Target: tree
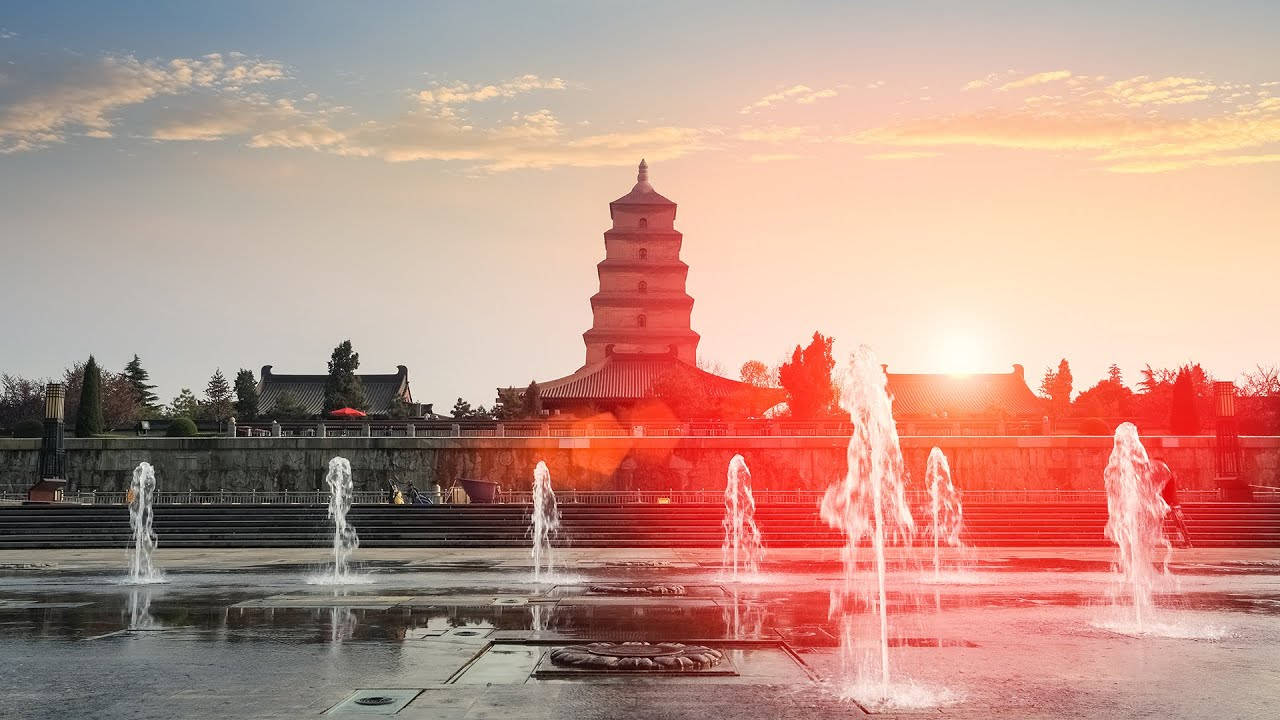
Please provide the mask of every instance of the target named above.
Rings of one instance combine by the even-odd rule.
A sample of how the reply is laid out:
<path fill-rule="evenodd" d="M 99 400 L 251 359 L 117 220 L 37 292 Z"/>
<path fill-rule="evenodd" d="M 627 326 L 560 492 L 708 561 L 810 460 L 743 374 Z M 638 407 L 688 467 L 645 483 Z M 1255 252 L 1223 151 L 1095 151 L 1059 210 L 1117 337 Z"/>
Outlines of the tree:
<path fill-rule="evenodd" d="M 211 377 L 206 387 L 203 408 L 205 416 L 209 419 L 220 423 L 231 417 L 233 407 L 231 387 L 219 367 Z"/>
<path fill-rule="evenodd" d="M 513 387 L 498 389 L 498 395 L 492 410 L 493 417 L 500 420 L 512 420 L 521 418 L 524 414 L 524 403 L 520 393 Z"/>
<path fill-rule="evenodd" d="M 1080 417 L 1092 418 L 1111 417 L 1127 417 L 1131 412 L 1133 393 L 1123 382 L 1119 368 L 1114 364 L 1109 368 L 1107 377 L 1103 379 L 1077 396 L 1073 404 L 1073 414 Z"/>
<path fill-rule="evenodd" d="M 168 409 L 168 414 L 170 418 L 184 417 L 194 419 L 199 408 L 197 399 L 189 388 L 182 388 L 179 394 L 173 398 Z"/>
<path fill-rule="evenodd" d="M 1200 430 L 1200 422 L 1195 388 L 1192 369 L 1184 366 L 1178 373 L 1173 384 L 1170 408 L 1169 425 L 1171 433 L 1178 435 L 1191 435 L 1198 434 Z"/>
<path fill-rule="evenodd" d="M 455 419 L 466 419 L 473 416 L 474 412 L 469 402 L 464 401 L 460 396 L 456 401 L 451 411 L 451 416 Z"/>
<path fill-rule="evenodd" d="M 777 387 L 777 373 L 763 362 L 756 360 L 748 360 L 740 367 L 740 378 L 742 382 L 758 387 L 765 388 Z"/>
<path fill-rule="evenodd" d="M 0 427 L 12 428 L 20 422 L 27 420 L 42 420 L 44 416 L 44 390 L 45 382 L 3 373 L 0 377 Z"/>
<path fill-rule="evenodd" d="M 1107 381 L 1117 385 L 1124 386 L 1122 372 L 1116 363 L 1112 363 L 1108 369 L 1108 376 Z"/>
<path fill-rule="evenodd" d="M 651 388 L 651 393 L 657 398 L 679 419 L 712 419 L 718 416 L 718 408 L 703 386 L 692 372 L 674 370 L 664 374 L 656 380 Z"/>
<path fill-rule="evenodd" d="M 90 355 L 84 369 L 83 378 L 77 410 L 75 429 L 75 436 L 80 437 L 90 437 L 102 434 L 104 430 L 104 423 L 102 407 L 102 374 L 94 356 Z"/>
<path fill-rule="evenodd" d="M 294 394 L 286 390 L 282 392 L 277 396 L 274 404 L 267 413 L 267 417 L 274 419 L 301 419 L 310 415 L 307 409 Z"/>
<path fill-rule="evenodd" d="M 127 379 L 139 406 L 139 412 L 142 417 L 152 417 L 158 413 L 158 399 L 154 391 L 155 385 L 149 383 L 149 374 L 141 365 L 139 356 L 135 354 L 132 360 L 126 365 L 122 374 Z"/>
<path fill-rule="evenodd" d="M 236 417 L 241 420 L 253 420 L 258 416 L 259 400 L 256 381 L 251 370 L 240 368 L 237 373 L 234 386 L 236 395 L 235 408 Z"/>
<path fill-rule="evenodd" d="M 535 381 L 531 380 L 524 393 L 523 398 L 523 409 L 525 417 L 536 418 L 540 418 L 542 414 L 542 406 L 541 389 Z"/>
<path fill-rule="evenodd" d="M 811 419 L 834 415 L 837 396 L 831 375 L 835 364 L 832 352 L 834 338 L 827 338 L 819 332 L 815 332 L 809 345 L 803 348 L 797 345 L 792 353 L 790 361 L 783 363 L 778 372 L 780 383 L 787 394 L 789 411 L 792 417 L 800 419 Z"/>
<path fill-rule="evenodd" d="M 1061 359 L 1056 371 L 1047 367 L 1039 389 L 1041 395 L 1050 400 L 1050 416 L 1055 419 L 1065 417 L 1071 405 L 1071 398 L 1073 379 L 1068 361 L 1065 358 Z"/>
<path fill-rule="evenodd" d="M 331 411 L 347 407 L 363 411 L 368 409 L 367 398 L 361 381 L 355 373 L 359 366 L 359 354 L 353 351 L 352 342 L 348 339 L 339 344 L 333 351 L 328 366 L 328 376 L 324 392 L 324 406 L 323 411 L 326 415 Z"/>
<path fill-rule="evenodd" d="M 1269 366 L 1258 364 L 1255 371 L 1247 371 L 1242 374 L 1242 381 L 1240 385 L 1240 393 L 1242 397 L 1280 397 L 1280 366 L 1273 365 Z"/>

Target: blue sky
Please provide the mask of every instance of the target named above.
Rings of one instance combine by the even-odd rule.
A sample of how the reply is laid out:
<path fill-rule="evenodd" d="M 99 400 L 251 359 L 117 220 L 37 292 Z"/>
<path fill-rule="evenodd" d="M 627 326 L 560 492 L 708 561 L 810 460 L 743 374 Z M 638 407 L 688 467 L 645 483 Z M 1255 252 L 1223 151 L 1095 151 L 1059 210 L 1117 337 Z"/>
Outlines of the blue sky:
<path fill-rule="evenodd" d="M 1000 371 L 1019 361 L 1033 374 L 1065 354 L 1089 382 L 1116 361 L 1134 378 L 1140 365 L 1202 361 L 1225 378 L 1280 356 L 1265 288 L 1277 260 L 1275 189 L 1280 158 L 1280 8 L 1274 3 L 796 3 L 349 3 L 42 3 L 0 11 L 0 206 L 6 279 L 0 297 L 10 338 L 0 370 L 48 376 L 93 351 L 111 368 L 141 353 L 165 396 L 202 386 L 214 367 L 317 371 L 336 342 L 351 336 L 370 372 L 408 364 L 417 397 L 447 406 L 457 394 L 488 404 L 494 386 L 559 376 L 578 368 L 610 200 L 628 191 L 640 156 L 650 159 L 655 187 L 678 202 L 702 355 L 732 373 L 744 359 L 775 360 L 817 328 L 834 335 L 845 350 L 866 341 L 895 369 Z"/>

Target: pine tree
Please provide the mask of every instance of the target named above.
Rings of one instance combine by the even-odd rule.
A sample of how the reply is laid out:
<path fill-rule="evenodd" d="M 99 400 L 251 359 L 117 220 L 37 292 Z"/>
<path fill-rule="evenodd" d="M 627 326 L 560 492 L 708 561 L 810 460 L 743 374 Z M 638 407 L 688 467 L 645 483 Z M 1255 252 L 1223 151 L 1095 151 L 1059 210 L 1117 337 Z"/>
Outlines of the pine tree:
<path fill-rule="evenodd" d="M 268 417 L 279 419 L 299 419 L 308 416 L 307 408 L 289 391 L 284 391 L 277 396 L 274 404 L 267 413 Z"/>
<path fill-rule="evenodd" d="M 135 354 L 132 359 L 126 366 L 123 373 L 132 387 L 140 409 L 140 415 L 144 418 L 152 417 L 158 412 L 158 396 L 153 392 L 156 386 L 149 383 L 149 373 L 141 365 L 139 356 Z"/>
<path fill-rule="evenodd" d="M 786 391 L 788 406 L 792 417 L 799 419 L 812 419 L 831 415 L 834 411 L 837 398 L 832 373 L 835 363 L 832 353 L 834 339 L 815 332 L 809 345 L 805 347 L 796 346 L 789 362 L 784 362 L 779 370 L 779 382 Z"/>
<path fill-rule="evenodd" d="M 186 417 L 194 420 L 198 410 L 198 402 L 192 391 L 188 388 L 182 388 L 179 394 L 173 398 L 169 406 L 168 413 L 170 418 Z"/>
<path fill-rule="evenodd" d="M 231 386 L 218 368 L 210 379 L 206 388 L 204 408 L 209 419 L 219 422 L 223 422 L 231 416 L 232 408 L 232 395 Z"/>
<path fill-rule="evenodd" d="M 236 395 L 235 408 L 236 417 L 241 420 L 252 420 L 257 418 L 259 406 L 259 398 L 256 381 L 252 371 L 241 368 L 237 373 L 234 386 Z"/>
<path fill-rule="evenodd" d="M 460 396 L 456 401 L 451 411 L 451 416 L 455 419 L 465 419 L 473 416 L 473 411 L 470 403 L 465 401 Z"/>
<path fill-rule="evenodd" d="M 104 425 L 102 405 L 102 375 L 95 358 L 91 354 L 85 366 L 75 426 L 75 434 L 79 437 L 90 437 L 102 434 L 104 430 Z"/>
<path fill-rule="evenodd" d="M 1178 435 L 1194 435 L 1200 432 L 1200 423 L 1196 400 L 1196 393 L 1191 370 L 1185 367 L 1180 369 L 1173 383 L 1169 424 L 1171 433 Z"/>
<path fill-rule="evenodd" d="M 523 396 L 523 409 L 525 417 L 540 418 L 542 414 L 542 401 L 540 388 L 536 382 L 531 380 Z"/>
<path fill-rule="evenodd" d="M 1123 377 L 1121 369 L 1114 363 L 1109 366 L 1108 373 L 1108 381 L 1117 385 L 1123 385 Z"/>
<path fill-rule="evenodd" d="M 359 354 L 353 351 L 352 342 L 348 339 L 339 344 L 333 351 L 328 366 L 328 377 L 324 392 L 324 413 L 347 407 L 363 411 L 368 409 L 368 404 L 362 383 L 355 373 L 359 366 Z"/>

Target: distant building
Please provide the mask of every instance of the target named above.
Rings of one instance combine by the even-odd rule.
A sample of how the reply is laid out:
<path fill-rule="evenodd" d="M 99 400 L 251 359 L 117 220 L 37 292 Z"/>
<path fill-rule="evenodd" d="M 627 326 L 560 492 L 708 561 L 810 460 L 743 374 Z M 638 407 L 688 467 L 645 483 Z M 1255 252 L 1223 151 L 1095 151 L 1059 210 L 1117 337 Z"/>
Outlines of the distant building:
<path fill-rule="evenodd" d="M 273 373 L 271 364 L 262 367 L 258 386 L 260 415 L 269 415 L 283 393 L 290 393 L 306 410 L 309 415 L 320 415 L 324 409 L 324 392 L 328 374 L 292 374 L 286 375 Z M 367 413 L 371 415 L 384 415 L 388 413 L 397 399 L 411 406 L 410 415 L 431 415 L 431 405 L 414 406 L 407 377 L 407 366 L 399 365 L 395 374 L 359 374 L 368 403 Z"/>
<path fill-rule="evenodd" d="M 905 374 L 886 372 L 889 392 L 893 399 L 893 415 L 899 423 L 928 420 L 996 419 L 1000 418 L 1039 422 L 1046 413 L 1045 401 L 1034 394 L 1026 384 L 1023 366 L 1015 364 L 1011 373 L 953 375 L 949 374 Z"/>
<path fill-rule="evenodd" d="M 687 265 L 679 259 L 683 236 L 674 227 L 677 204 L 655 191 L 648 179 L 648 165 L 642 160 L 638 169 L 637 182 L 629 193 L 610 203 L 612 227 L 604 233 L 606 256 L 597 266 L 600 290 L 590 298 L 594 323 L 583 335 L 586 350 L 584 366 L 568 376 L 538 383 L 544 412 L 605 411 L 624 414 L 655 398 L 654 385 L 665 378 L 695 389 L 714 401 L 734 397 L 737 406 L 754 415 L 781 401 L 779 391 L 758 388 L 707 372 L 696 367 L 699 336 L 691 327 L 692 298 L 686 292 Z"/>

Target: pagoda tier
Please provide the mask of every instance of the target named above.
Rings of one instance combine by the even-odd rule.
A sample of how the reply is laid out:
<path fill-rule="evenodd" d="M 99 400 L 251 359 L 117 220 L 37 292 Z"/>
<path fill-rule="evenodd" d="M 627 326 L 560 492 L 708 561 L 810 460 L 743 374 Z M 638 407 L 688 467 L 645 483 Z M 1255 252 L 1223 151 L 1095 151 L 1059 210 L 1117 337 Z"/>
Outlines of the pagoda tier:
<path fill-rule="evenodd" d="M 685 288 L 688 266 L 679 259 L 683 235 L 674 229 L 676 204 L 655 191 L 648 181 L 647 164 L 641 160 L 636 184 L 628 194 L 609 204 L 613 226 L 604 233 L 606 256 L 597 266 L 600 290 L 591 300 L 594 326 L 583 335 L 586 346 L 586 365 L 597 363 L 613 352 L 671 354 L 684 363 L 695 364 L 699 335 L 691 329 L 692 300 Z"/>

